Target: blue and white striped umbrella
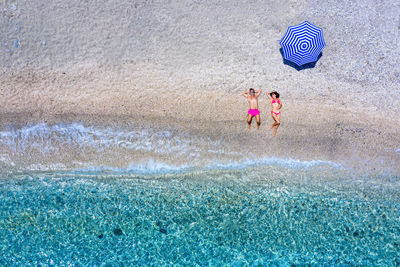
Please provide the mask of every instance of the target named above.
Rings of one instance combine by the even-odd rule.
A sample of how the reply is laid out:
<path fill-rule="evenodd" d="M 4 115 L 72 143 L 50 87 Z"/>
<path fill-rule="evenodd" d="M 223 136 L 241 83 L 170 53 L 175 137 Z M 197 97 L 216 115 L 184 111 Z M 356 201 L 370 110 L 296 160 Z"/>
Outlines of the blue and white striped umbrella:
<path fill-rule="evenodd" d="M 322 29 L 312 24 L 306 21 L 298 25 L 288 27 L 287 31 L 285 35 L 280 42 L 280 44 L 283 50 L 283 55 L 284 59 L 291 61 L 300 66 L 308 63 L 317 61 L 318 57 L 322 50 L 325 46 L 325 42 L 323 36 Z"/>

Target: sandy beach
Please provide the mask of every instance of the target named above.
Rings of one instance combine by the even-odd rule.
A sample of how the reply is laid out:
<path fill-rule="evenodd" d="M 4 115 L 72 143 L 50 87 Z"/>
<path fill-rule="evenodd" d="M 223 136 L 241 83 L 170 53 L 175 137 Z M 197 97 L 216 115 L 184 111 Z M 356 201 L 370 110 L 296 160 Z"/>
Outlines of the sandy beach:
<path fill-rule="evenodd" d="M 196 0 L 28 0 L 4 0 L 0 5 L 0 266 L 339 266 L 400 266 L 400 1 L 388 0 L 303 0 L 202 1 Z M 326 46 L 315 66 L 298 70 L 283 61 L 280 43 L 288 27 L 307 21 L 323 29 Z M 241 93 L 250 89 L 263 90 L 258 100 L 262 123 L 258 131 L 255 121 L 248 130 L 246 120 L 249 104 Z M 276 136 L 272 137 L 270 105 L 266 93 L 273 90 L 279 91 L 282 104 L 281 123 Z"/>
<path fill-rule="evenodd" d="M 369 157 L 366 166 L 383 155 L 394 169 L 398 170 L 400 144 L 399 23 L 400 4 L 395 1 L 380 2 L 364 0 L 341 3 L 334 1 L 288 1 L 284 3 L 273 1 L 236 2 L 220 1 L 210 4 L 182 1 L 167 2 L 161 1 L 107 1 L 101 4 L 95 1 L 58 1 L 50 3 L 31 1 L 22 3 L 11 1 L 2 4 L 2 36 L 0 90 L 0 121 L 3 128 L 11 124 L 27 125 L 38 122 L 83 122 L 87 124 L 125 126 L 141 124 L 169 125 L 209 136 L 237 135 L 236 140 L 246 140 L 236 146 L 256 147 L 265 155 L 313 159 L 337 160 L 343 162 Z M 299 24 L 305 19 L 323 28 L 326 46 L 315 67 L 299 71 L 283 63 L 279 42 L 288 26 Z M 262 122 L 260 131 L 246 129 L 245 118 L 249 106 L 240 93 L 251 87 L 264 91 L 259 100 Z M 279 92 L 284 106 L 282 110 L 282 123 L 276 139 L 272 139 L 269 127 L 272 121 L 265 92 L 275 89 Z"/>

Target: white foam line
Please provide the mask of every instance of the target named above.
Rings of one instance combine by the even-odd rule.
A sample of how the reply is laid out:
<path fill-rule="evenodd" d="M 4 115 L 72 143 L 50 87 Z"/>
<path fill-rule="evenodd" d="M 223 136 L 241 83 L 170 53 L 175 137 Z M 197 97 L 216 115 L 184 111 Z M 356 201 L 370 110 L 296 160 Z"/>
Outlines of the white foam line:
<path fill-rule="evenodd" d="M 149 151 L 162 154 L 169 153 L 173 153 L 183 155 L 190 153 L 194 153 L 200 157 L 200 152 L 196 150 L 197 146 L 210 137 L 196 138 L 189 135 L 175 135 L 172 131 L 167 129 L 161 130 L 139 128 L 135 130 L 127 131 L 107 127 L 103 128 L 87 127 L 80 123 L 48 125 L 44 123 L 34 125 L 23 127 L 24 128 L 0 131 L 0 144 L 6 145 L 18 153 L 24 153 L 28 152 L 34 148 L 43 154 L 59 151 L 62 147 L 67 146 L 77 147 L 84 149 L 88 147 L 96 149 L 100 151 L 111 148 L 120 148 L 137 151 Z M 216 149 L 220 147 L 220 140 L 214 141 L 208 140 L 207 143 L 211 150 L 215 150 L 215 153 L 224 153 Z"/>
<path fill-rule="evenodd" d="M 94 172 L 100 172 L 123 173 L 144 174 L 154 174 L 177 173 L 190 170 L 195 167 L 192 165 L 171 165 L 161 162 L 156 162 L 155 163 L 153 159 L 149 159 L 148 163 L 142 164 L 136 164 L 132 163 L 126 168 L 117 168 L 109 166 L 97 166 L 81 168 L 75 170 L 74 172 L 90 172 L 88 173 Z"/>
<path fill-rule="evenodd" d="M 15 163 L 10 159 L 9 155 L 5 154 L 0 154 L 0 162 L 2 162 L 6 164 L 6 165 L 15 166 Z"/>
<path fill-rule="evenodd" d="M 254 159 L 246 159 L 239 162 L 227 163 L 221 163 L 217 162 L 210 165 L 206 168 L 215 169 L 213 168 L 224 169 L 240 169 L 254 166 L 269 165 L 278 165 L 283 167 L 296 168 L 307 168 L 312 167 L 318 165 L 327 165 L 338 168 L 343 168 L 343 166 L 337 163 L 329 161 L 315 160 L 307 161 L 303 161 L 290 158 L 265 157 L 264 158 Z"/>
<path fill-rule="evenodd" d="M 199 166 L 189 165 L 171 165 L 161 162 L 155 162 L 151 158 L 146 164 L 131 164 L 126 168 L 118 168 L 107 166 L 89 167 L 77 169 L 73 172 L 95 172 L 93 173 L 102 172 L 120 173 L 143 174 L 159 174 L 176 173 L 189 172 L 195 170 L 233 170 L 244 169 L 249 167 L 275 165 L 288 168 L 308 168 L 319 165 L 325 165 L 337 168 L 343 168 L 342 165 L 329 161 L 314 160 L 310 161 L 304 161 L 288 158 L 289 159 L 271 157 L 273 158 L 247 159 L 239 162 L 223 163 L 221 162 L 209 164 L 203 168 Z"/>

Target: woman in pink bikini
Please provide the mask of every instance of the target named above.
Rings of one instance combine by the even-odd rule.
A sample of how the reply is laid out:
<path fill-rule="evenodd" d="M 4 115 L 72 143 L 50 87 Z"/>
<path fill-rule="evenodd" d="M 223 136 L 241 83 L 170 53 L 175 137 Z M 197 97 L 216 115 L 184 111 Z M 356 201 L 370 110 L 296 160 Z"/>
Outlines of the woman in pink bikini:
<path fill-rule="evenodd" d="M 275 128 L 273 132 L 273 136 L 275 136 L 278 128 L 280 124 L 280 115 L 281 117 L 280 111 L 282 104 L 279 98 L 279 93 L 275 91 L 271 91 L 273 92 L 267 92 L 267 96 L 269 99 L 271 103 L 272 110 L 271 111 L 271 115 L 274 120 L 274 123 L 272 124 L 270 129 Z"/>

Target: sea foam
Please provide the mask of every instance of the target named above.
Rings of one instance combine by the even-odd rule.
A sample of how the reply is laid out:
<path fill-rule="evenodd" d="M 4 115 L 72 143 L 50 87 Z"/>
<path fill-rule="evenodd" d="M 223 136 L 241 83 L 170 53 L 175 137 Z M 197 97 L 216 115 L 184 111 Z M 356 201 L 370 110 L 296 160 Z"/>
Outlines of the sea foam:
<path fill-rule="evenodd" d="M 192 135 L 170 128 L 157 129 L 143 126 L 133 126 L 128 129 L 115 128 L 103 126 L 87 126 L 81 123 L 62 123 L 51 125 L 44 123 L 20 127 L 9 127 L 0 131 L 0 145 L 3 149 L 0 159 L 0 163 L 6 169 L 36 171 L 48 171 L 55 170 L 59 171 L 125 173 L 145 174 L 186 172 L 195 170 L 240 169 L 264 165 L 271 165 L 292 168 L 307 168 L 319 165 L 341 167 L 341 165 L 333 162 L 317 160 L 303 161 L 292 158 L 286 158 L 254 156 L 250 151 L 238 151 L 236 147 L 231 147 L 229 143 L 222 138 L 212 138 L 206 135 Z"/>

